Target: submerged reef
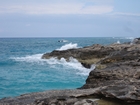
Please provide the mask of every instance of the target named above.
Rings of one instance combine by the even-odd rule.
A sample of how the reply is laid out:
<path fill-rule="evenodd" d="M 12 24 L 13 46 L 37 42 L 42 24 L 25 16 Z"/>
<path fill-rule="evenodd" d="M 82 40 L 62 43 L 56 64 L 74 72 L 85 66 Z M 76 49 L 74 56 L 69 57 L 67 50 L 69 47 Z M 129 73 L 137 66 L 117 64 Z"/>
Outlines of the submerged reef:
<path fill-rule="evenodd" d="M 140 38 L 136 38 L 133 42 L 123 43 L 124 44 L 116 43 L 109 45 L 104 46 L 102 45 L 96 44 L 82 48 L 71 49 L 60 51 L 55 50 L 50 53 L 47 53 L 42 56 L 42 59 L 47 59 L 52 57 L 56 57 L 59 59 L 64 58 L 68 61 L 70 57 L 72 57 L 78 60 L 84 67 L 89 68 L 94 64 L 95 65 L 96 65 L 95 69 L 91 71 L 87 79 L 86 78 L 86 83 L 81 87 L 77 89 L 67 90 L 56 90 L 41 92 L 25 94 L 14 98 L 4 98 L 0 100 L 0 105 L 8 104 L 9 105 L 27 105 L 25 104 L 31 105 L 140 105 Z M 107 100 L 114 101 L 110 104 L 106 103 L 109 101 L 102 101 Z"/>

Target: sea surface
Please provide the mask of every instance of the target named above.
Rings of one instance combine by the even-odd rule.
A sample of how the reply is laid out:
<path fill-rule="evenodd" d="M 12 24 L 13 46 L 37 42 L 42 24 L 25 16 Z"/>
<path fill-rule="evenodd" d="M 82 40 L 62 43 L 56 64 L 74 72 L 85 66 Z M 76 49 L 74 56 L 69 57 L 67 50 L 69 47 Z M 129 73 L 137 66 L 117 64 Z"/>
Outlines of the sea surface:
<path fill-rule="evenodd" d="M 90 71 L 94 69 L 94 67 L 93 67 L 89 69 L 84 68 L 76 59 L 72 58 L 70 58 L 70 62 L 68 62 L 63 58 L 59 60 L 56 58 L 45 59 L 41 59 L 41 56 L 45 53 L 52 52 L 50 51 L 57 50 L 64 50 L 72 48 L 79 48 L 95 44 L 101 44 L 106 45 L 114 43 L 120 43 L 132 41 L 135 38 L 128 38 L 108 37 L 87 37 L 82 38 L 0 38 L 0 98 L 8 97 L 12 97 L 31 92 L 38 92 L 47 90 L 58 89 L 71 89 L 80 87 L 84 84 L 87 77 Z"/>

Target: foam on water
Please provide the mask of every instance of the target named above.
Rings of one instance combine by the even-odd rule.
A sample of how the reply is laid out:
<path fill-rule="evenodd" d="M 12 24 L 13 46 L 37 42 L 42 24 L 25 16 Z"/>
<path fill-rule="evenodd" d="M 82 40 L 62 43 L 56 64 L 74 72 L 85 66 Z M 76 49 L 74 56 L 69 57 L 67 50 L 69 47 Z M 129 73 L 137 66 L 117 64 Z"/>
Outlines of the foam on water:
<path fill-rule="evenodd" d="M 132 37 L 127 37 L 124 39 L 129 39 L 132 40 L 136 38 Z"/>
<path fill-rule="evenodd" d="M 58 59 L 55 57 L 53 57 L 49 59 L 41 59 L 41 58 L 43 54 L 37 54 L 33 55 L 28 55 L 24 57 L 13 57 L 9 58 L 12 59 L 18 62 L 22 62 L 33 63 L 41 65 L 45 65 L 47 64 L 51 66 L 52 65 L 56 67 L 58 67 L 58 65 L 60 65 L 66 68 L 67 70 L 68 68 L 71 69 L 77 70 L 77 73 L 76 74 L 84 75 L 87 76 L 91 70 L 93 70 L 95 67 L 95 65 L 94 65 L 89 69 L 86 68 L 82 66 L 82 65 L 78 60 L 73 58 L 74 57 L 70 57 L 68 61 L 65 59 L 64 58 Z"/>
<path fill-rule="evenodd" d="M 16 61 L 27 62 L 31 62 L 29 63 L 34 62 L 39 62 L 43 60 L 41 58 L 43 54 L 36 54 L 34 55 L 29 55 L 22 57 L 10 57 L 10 59 L 12 59 Z"/>
<path fill-rule="evenodd" d="M 66 44 L 59 48 L 60 49 L 55 49 L 60 51 L 64 50 L 76 48 L 78 48 L 78 44 L 76 42 L 75 44 L 69 43 L 70 44 Z"/>
<path fill-rule="evenodd" d="M 120 41 L 118 39 L 117 44 L 120 44 Z"/>
<path fill-rule="evenodd" d="M 47 60 L 47 63 L 52 64 L 58 64 L 64 66 L 64 67 L 73 69 L 78 70 L 77 73 L 77 74 L 84 75 L 88 75 L 90 71 L 94 69 L 95 67 L 95 65 L 92 65 L 90 69 L 88 69 L 82 66 L 82 65 L 78 60 L 73 58 L 74 57 L 70 57 L 68 61 L 65 60 L 67 59 L 62 58 L 59 60 L 56 58 L 51 58 Z"/>

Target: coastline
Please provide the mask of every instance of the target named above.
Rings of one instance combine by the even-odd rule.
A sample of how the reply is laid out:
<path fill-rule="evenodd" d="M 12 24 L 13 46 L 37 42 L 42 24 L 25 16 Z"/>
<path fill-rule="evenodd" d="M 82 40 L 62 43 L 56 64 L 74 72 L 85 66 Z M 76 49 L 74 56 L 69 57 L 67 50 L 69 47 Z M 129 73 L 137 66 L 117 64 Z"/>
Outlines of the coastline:
<path fill-rule="evenodd" d="M 12 105 L 17 104 L 22 105 L 26 104 L 35 105 L 42 105 L 46 103 L 52 102 L 52 100 L 57 103 L 63 103 L 59 105 L 61 105 L 67 102 L 72 102 L 72 104 L 78 105 L 77 103 L 84 102 L 80 104 L 79 105 L 82 105 L 83 103 L 88 103 L 92 105 L 97 104 L 95 100 L 89 100 L 88 96 L 93 97 L 95 96 L 99 98 L 103 97 L 108 98 L 112 100 L 114 99 L 117 100 L 122 100 L 122 102 L 131 103 L 131 105 L 133 104 L 138 105 L 140 102 L 140 92 L 139 88 L 140 84 L 139 78 L 140 80 L 140 73 L 139 69 L 140 63 L 140 48 L 139 37 L 136 41 L 135 39 L 133 44 L 128 43 L 122 44 L 114 44 L 106 46 L 100 45 L 98 44 L 77 49 L 71 49 L 63 51 L 52 51 L 54 52 L 44 54 L 42 58 L 45 59 L 51 57 L 58 57 L 59 60 L 62 56 L 63 57 L 68 60 L 68 58 L 72 56 L 73 57 L 77 59 L 84 67 L 89 68 L 90 68 L 92 64 L 95 64 L 96 66 L 95 70 L 91 71 L 86 81 L 86 84 L 79 89 L 67 90 L 58 90 L 54 91 L 54 90 L 50 91 L 34 93 L 22 95 L 14 98 L 4 98 L 0 100 L 0 104 L 8 104 Z M 84 99 L 80 99 L 83 98 L 84 96 Z"/>

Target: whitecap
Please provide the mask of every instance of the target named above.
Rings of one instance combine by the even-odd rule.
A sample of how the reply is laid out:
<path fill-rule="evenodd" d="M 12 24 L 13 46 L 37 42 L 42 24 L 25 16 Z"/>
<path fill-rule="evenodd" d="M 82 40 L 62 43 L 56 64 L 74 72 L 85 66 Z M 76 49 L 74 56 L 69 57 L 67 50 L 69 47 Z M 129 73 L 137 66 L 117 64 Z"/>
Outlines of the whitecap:
<path fill-rule="evenodd" d="M 62 51 L 63 50 L 74 49 L 78 48 L 78 44 L 76 42 L 75 44 L 69 43 L 70 44 L 66 44 L 61 47 L 58 49 L 55 50 Z"/>
<path fill-rule="evenodd" d="M 90 69 L 88 69 L 84 67 L 83 66 L 78 60 L 73 58 L 74 57 L 70 57 L 68 61 L 64 58 L 58 59 L 56 58 L 58 57 L 53 57 L 49 59 L 41 59 L 41 58 L 43 54 L 37 54 L 33 55 L 29 55 L 22 57 L 11 57 L 10 59 L 14 60 L 18 62 L 27 62 L 28 64 L 32 63 L 30 64 L 34 63 L 33 64 L 45 65 L 49 65 L 50 67 L 57 68 L 63 66 L 63 68 L 65 68 L 67 70 L 75 70 L 77 75 L 82 75 L 87 76 L 91 70 L 93 70 L 95 67 L 95 65 L 92 65 Z M 58 66 L 59 65 L 61 66 Z"/>
<path fill-rule="evenodd" d="M 78 60 L 73 58 L 74 57 L 70 57 L 68 61 L 66 59 L 62 58 L 59 60 L 56 58 L 51 58 L 46 60 L 48 64 L 52 64 L 50 65 L 54 64 L 52 65 L 56 64 L 57 65 L 58 64 L 64 66 L 66 68 L 74 69 L 77 70 L 76 74 L 84 75 L 87 76 L 88 75 L 90 71 L 95 69 L 95 65 L 92 65 L 90 69 L 88 69 L 82 66 L 82 65 Z"/>
<path fill-rule="evenodd" d="M 21 57 L 10 57 L 10 59 L 20 62 L 27 62 L 31 63 L 36 62 L 41 62 L 43 60 L 41 58 L 43 54 L 35 54 L 33 55 L 28 55 Z"/>
<path fill-rule="evenodd" d="M 118 39 L 117 44 L 120 44 L 120 41 Z"/>
<path fill-rule="evenodd" d="M 127 37 L 124 39 L 128 39 L 133 40 L 136 38 L 132 37 Z"/>

